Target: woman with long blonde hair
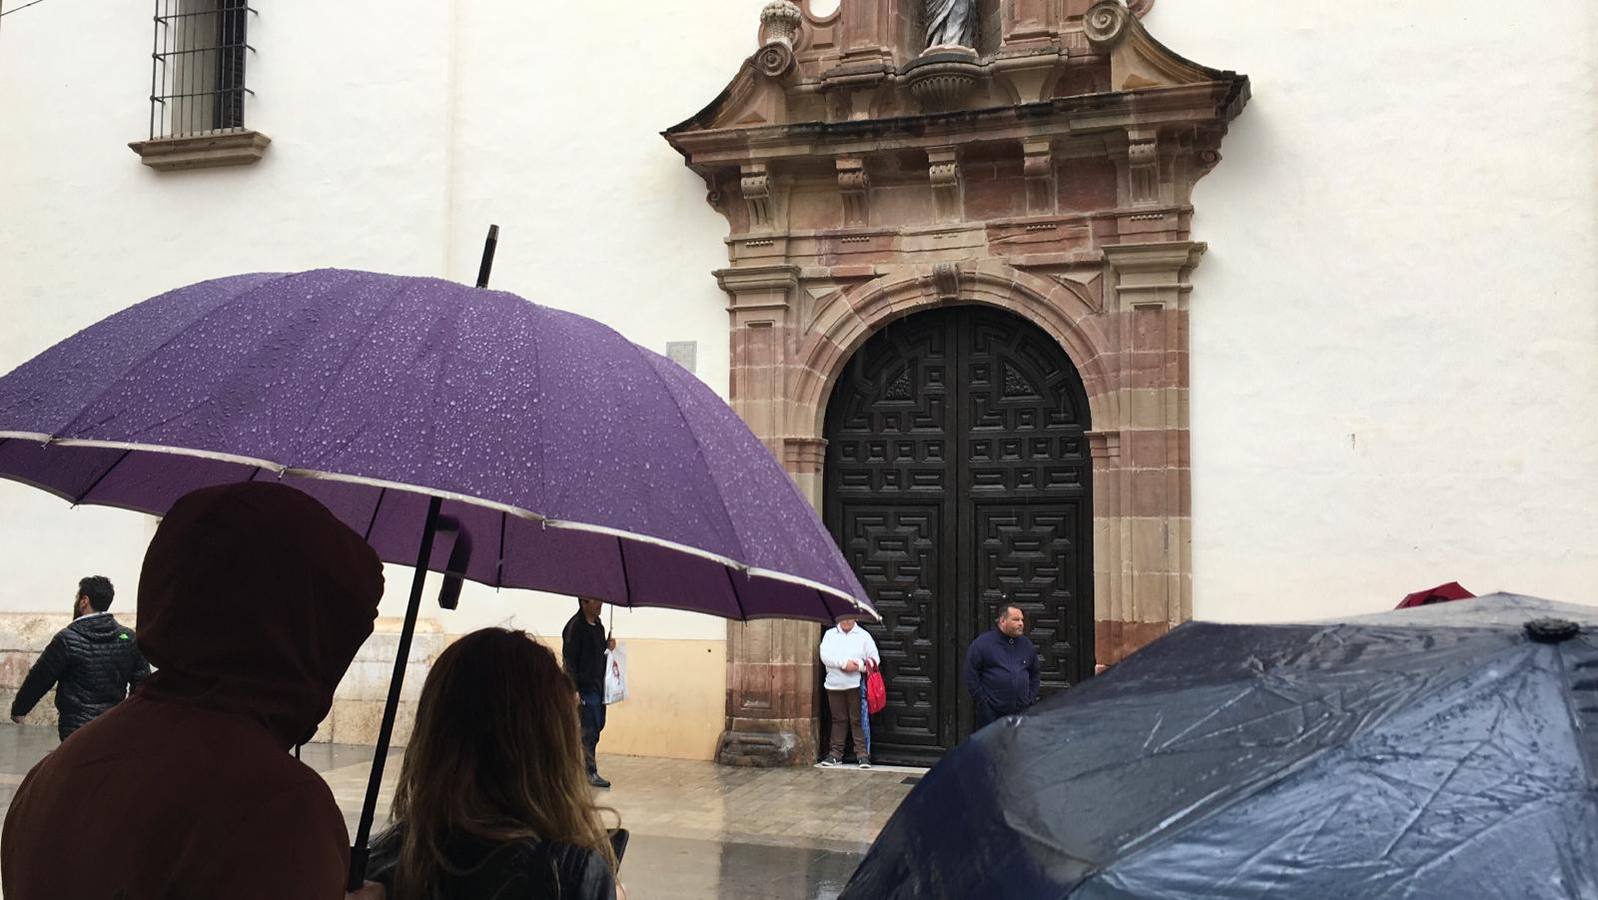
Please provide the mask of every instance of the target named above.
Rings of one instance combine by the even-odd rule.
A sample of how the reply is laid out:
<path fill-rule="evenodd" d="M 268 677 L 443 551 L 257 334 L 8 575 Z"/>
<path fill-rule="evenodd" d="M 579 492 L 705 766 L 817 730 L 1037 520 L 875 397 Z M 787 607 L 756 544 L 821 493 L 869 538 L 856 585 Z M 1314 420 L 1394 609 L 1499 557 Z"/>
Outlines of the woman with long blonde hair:
<path fill-rule="evenodd" d="M 521 632 L 491 627 L 466 635 L 443 651 L 426 678 L 392 806 L 393 824 L 372 843 L 372 877 L 386 886 L 390 900 L 454 900 L 458 898 L 600 900 L 624 897 L 615 880 L 617 861 L 586 776 L 574 688 L 550 650 Z"/>

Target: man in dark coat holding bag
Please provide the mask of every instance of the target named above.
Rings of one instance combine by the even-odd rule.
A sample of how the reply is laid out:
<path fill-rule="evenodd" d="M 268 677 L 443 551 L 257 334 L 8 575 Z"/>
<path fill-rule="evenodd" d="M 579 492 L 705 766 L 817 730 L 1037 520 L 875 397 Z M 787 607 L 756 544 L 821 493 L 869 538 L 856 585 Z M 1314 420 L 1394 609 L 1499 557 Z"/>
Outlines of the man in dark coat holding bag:
<path fill-rule="evenodd" d="M 578 611 L 567 623 L 562 634 L 562 665 L 578 691 L 582 737 L 590 784 L 598 788 L 607 789 L 612 785 L 598 773 L 596 760 L 597 744 L 606 719 L 605 690 L 606 651 L 616 649 L 615 639 L 608 638 L 600 616 L 604 601 L 590 598 L 580 598 Z"/>

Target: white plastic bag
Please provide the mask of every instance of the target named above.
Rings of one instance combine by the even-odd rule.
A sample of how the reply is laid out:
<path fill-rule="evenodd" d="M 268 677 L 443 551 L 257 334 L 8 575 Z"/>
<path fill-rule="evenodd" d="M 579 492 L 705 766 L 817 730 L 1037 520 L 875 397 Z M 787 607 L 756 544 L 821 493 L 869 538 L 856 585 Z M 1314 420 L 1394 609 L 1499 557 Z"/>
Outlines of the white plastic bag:
<path fill-rule="evenodd" d="M 627 661 L 625 644 L 618 642 L 615 650 L 606 652 L 606 666 L 604 682 L 604 703 L 608 705 L 626 700 L 628 696 L 627 679 Z"/>

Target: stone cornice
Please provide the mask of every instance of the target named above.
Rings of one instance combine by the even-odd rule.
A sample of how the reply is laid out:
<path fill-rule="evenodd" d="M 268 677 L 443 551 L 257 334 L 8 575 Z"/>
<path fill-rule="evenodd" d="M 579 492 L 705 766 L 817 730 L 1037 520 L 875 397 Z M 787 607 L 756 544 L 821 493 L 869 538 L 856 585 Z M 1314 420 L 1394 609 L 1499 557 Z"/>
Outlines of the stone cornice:
<path fill-rule="evenodd" d="M 760 161 L 858 154 L 908 149 L 926 149 L 1005 140 L 1068 138 L 1135 127 L 1145 129 L 1179 126 L 1222 129 L 1240 113 L 1249 96 L 1247 77 L 1235 76 L 1235 80 L 1077 96 L 1026 104 L 952 113 L 925 114 L 858 121 L 810 122 L 667 132 L 663 134 L 694 168 L 703 170 Z"/>
<path fill-rule="evenodd" d="M 792 294 L 799 284 L 800 267 L 796 265 L 783 264 L 733 267 L 716 270 L 714 274 L 719 285 L 730 297 L 729 311 L 777 310 L 787 308 Z"/>
<path fill-rule="evenodd" d="M 1152 243 L 1124 243 L 1104 246 L 1103 251 L 1106 260 L 1120 272 L 1180 272 L 1190 270 L 1197 265 L 1208 247 L 1204 242 L 1179 241 Z"/>
<path fill-rule="evenodd" d="M 800 275 L 800 268 L 795 265 L 779 265 L 730 267 L 717 270 L 713 272 L 720 286 L 727 290 L 765 290 L 790 288 L 796 286 Z"/>

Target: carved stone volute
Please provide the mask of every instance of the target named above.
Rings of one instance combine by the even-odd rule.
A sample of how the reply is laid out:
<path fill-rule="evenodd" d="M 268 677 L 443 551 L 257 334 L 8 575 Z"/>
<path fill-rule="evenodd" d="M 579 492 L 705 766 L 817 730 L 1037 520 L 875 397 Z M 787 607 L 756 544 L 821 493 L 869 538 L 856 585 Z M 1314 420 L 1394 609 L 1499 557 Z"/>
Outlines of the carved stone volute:
<path fill-rule="evenodd" d="M 762 46 L 755 56 L 755 65 L 763 74 L 773 78 L 781 77 L 791 70 L 795 63 L 794 49 L 803 17 L 801 9 L 790 0 L 774 0 L 764 7 L 761 14 L 761 33 Z"/>
<path fill-rule="evenodd" d="M 1088 11 L 1084 18 L 1084 29 L 1088 39 L 1093 47 L 1101 51 L 1112 48 L 1125 37 L 1131 17 L 1129 10 L 1120 0 L 1102 0 Z"/>

